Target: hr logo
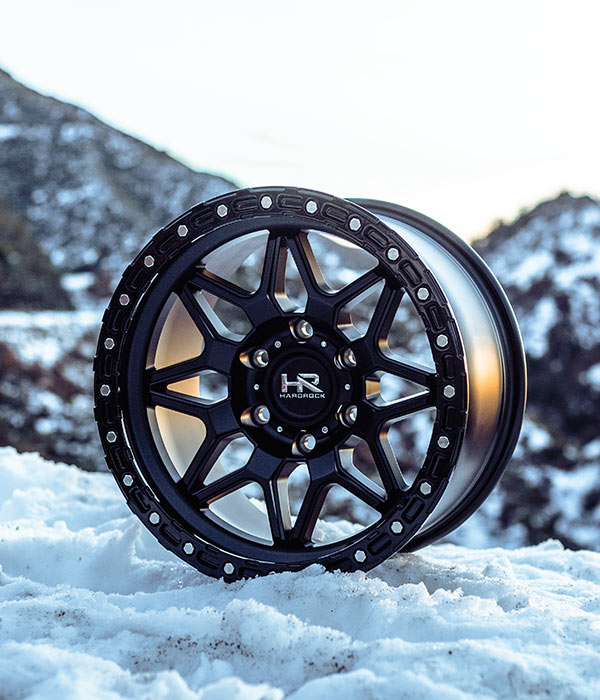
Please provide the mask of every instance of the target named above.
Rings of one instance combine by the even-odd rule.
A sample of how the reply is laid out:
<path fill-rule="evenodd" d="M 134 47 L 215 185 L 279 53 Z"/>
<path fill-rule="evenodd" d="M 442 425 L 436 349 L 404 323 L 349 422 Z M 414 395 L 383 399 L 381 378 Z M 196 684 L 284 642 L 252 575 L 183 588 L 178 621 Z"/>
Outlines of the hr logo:
<path fill-rule="evenodd" d="M 281 373 L 281 396 L 287 398 L 291 397 L 318 398 L 324 397 L 325 391 L 318 386 L 320 380 L 319 374 L 314 373 L 298 373 L 295 381 L 289 380 L 287 373 Z"/>

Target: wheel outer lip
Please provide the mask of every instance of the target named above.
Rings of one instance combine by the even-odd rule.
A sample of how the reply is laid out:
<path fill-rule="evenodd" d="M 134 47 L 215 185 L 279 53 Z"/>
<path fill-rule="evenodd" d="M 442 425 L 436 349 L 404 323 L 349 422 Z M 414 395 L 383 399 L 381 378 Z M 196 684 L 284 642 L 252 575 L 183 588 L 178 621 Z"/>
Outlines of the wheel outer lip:
<path fill-rule="evenodd" d="M 505 374 L 504 391 L 495 443 L 477 481 L 462 500 L 438 523 L 417 534 L 401 551 L 414 551 L 439 539 L 457 528 L 473 514 L 486 499 L 506 471 L 520 435 L 526 406 L 527 384 L 526 358 L 521 335 L 515 314 L 505 292 L 489 267 L 473 248 L 451 231 L 431 218 L 408 208 L 384 201 L 358 198 L 352 201 L 381 216 L 387 216 L 401 223 L 410 225 L 431 238 L 452 254 L 468 273 L 483 296 L 494 321 L 503 352 L 503 361 Z"/>
<path fill-rule="evenodd" d="M 156 486 L 139 457 L 136 445 L 128 445 L 127 426 L 121 411 L 122 405 L 128 405 L 127 370 L 130 362 L 125 352 L 131 344 L 131 333 L 139 319 L 139 312 L 149 295 L 165 277 L 157 274 L 164 269 L 173 272 L 177 255 L 204 239 L 207 231 L 214 231 L 211 241 L 226 223 L 233 236 L 238 235 L 239 227 L 214 214 L 221 203 L 249 230 L 255 230 L 267 221 L 273 222 L 274 210 L 283 224 L 291 222 L 291 216 L 303 227 L 327 231 L 354 241 L 371 252 L 398 277 L 401 263 L 408 263 L 421 271 L 417 282 L 404 285 L 420 313 L 423 306 L 413 293 L 425 278 L 441 308 L 445 323 L 442 330 L 448 333 L 460 363 L 463 355 L 459 334 L 443 293 L 407 243 L 374 215 L 357 205 L 315 191 L 290 188 L 269 187 L 251 189 L 227 194 L 196 206 L 172 222 L 155 236 L 127 269 L 104 315 L 95 361 L 95 414 L 108 463 L 131 508 L 166 547 L 204 572 L 214 576 L 223 575 L 223 565 L 233 563 L 234 571 L 230 574 L 225 568 L 225 578 L 234 579 L 273 571 L 294 569 L 318 562 L 331 569 L 351 570 L 372 568 L 408 542 L 415 534 L 424 518 L 410 521 L 405 517 L 412 502 L 417 496 L 428 516 L 446 487 L 455 458 L 444 454 L 437 475 L 426 473 L 435 488 L 427 497 L 416 493 L 422 479 L 417 479 L 408 493 L 387 517 L 342 542 L 307 550 L 304 559 L 266 561 L 270 548 L 253 549 L 246 557 L 222 550 L 221 528 L 216 542 L 211 542 L 184 523 L 180 510 L 174 510 L 169 500 L 158 500 L 155 494 Z M 248 202 L 253 202 L 259 220 L 262 213 L 257 203 L 264 194 L 270 195 L 274 203 L 266 218 L 247 226 Z M 456 401 L 464 420 L 466 410 L 466 378 L 462 364 Z M 309 198 L 318 201 L 320 218 L 297 210 L 297 203 L 307 202 Z M 453 455 L 458 454 L 465 420 L 459 426 L 445 431 L 453 437 Z M 434 457 L 440 456 L 433 446 L 440 432 L 436 422 L 425 465 L 431 470 Z M 400 259 L 391 263 L 383 253 L 392 243 L 402 251 Z M 353 554 L 359 546 L 369 552 L 366 562 L 357 563 Z M 391 534 L 390 523 L 398 519 L 405 525 L 402 535 Z M 358 233 L 350 230 L 347 222 L 356 215 L 363 223 Z M 158 263 L 150 270 L 143 265 L 143 258 L 150 253 Z M 98 389 L 104 382 L 117 389 L 103 398 Z M 376 244 L 365 240 L 363 233 L 368 230 L 378 235 Z M 183 553 L 183 545 L 192 542 L 194 554 Z M 119 300 L 126 292 L 130 300 L 125 309 Z M 116 433 L 117 439 L 109 442 L 106 437 L 109 430 Z M 190 236 L 181 236 L 182 226 L 187 226 Z M 109 350 L 105 344 L 109 337 L 115 343 Z M 439 356 L 434 349 L 434 358 L 439 372 Z M 195 263 L 195 259 L 180 266 L 185 269 Z M 328 208 L 331 214 L 328 220 L 323 214 Z M 155 524 L 156 512 L 159 516 L 159 527 Z"/>

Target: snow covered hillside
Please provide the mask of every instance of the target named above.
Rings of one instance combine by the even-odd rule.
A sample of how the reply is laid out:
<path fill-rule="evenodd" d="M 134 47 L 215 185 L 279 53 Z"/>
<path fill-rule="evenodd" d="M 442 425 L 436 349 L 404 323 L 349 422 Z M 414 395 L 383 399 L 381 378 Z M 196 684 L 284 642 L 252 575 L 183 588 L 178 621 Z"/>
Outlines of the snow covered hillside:
<path fill-rule="evenodd" d="M 0 678 L 2 698 L 86 699 L 165 698 L 216 700 L 343 697 L 347 700 L 377 699 L 600 698 L 600 553 L 565 551 L 556 541 L 516 551 L 490 550 L 471 551 L 451 545 L 436 545 L 416 554 L 395 557 L 371 573 L 333 574 L 314 567 L 298 574 L 283 574 L 229 585 L 202 576 L 163 550 L 128 511 L 109 474 L 92 474 L 3 448 L 0 452 Z"/>
<path fill-rule="evenodd" d="M 66 279 L 69 286 L 78 286 L 73 298 L 78 306 L 89 301 L 81 292 L 84 286 L 93 298 L 106 299 L 124 267 L 152 233 L 195 203 L 233 189 L 232 183 L 220 177 L 194 171 L 160 151 L 105 124 L 84 110 L 38 93 L 22 85 L 0 69 L 0 197 L 24 220 L 52 263 L 64 273 L 86 273 L 86 277 Z"/>
<path fill-rule="evenodd" d="M 527 357 L 529 381 L 527 416 L 519 447 L 495 498 L 485 504 L 479 516 L 488 518 L 483 527 L 489 529 L 492 542 L 503 545 L 526 542 L 535 543 L 551 536 L 571 547 L 599 547 L 600 499 L 600 338 L 600 201 L 586 196 L 576 197 L 564 192 L 555 199 L 540 203 L 509 224 L 502 224 L 474 245 L 502 283 L 515 310 L 523 336 Z"/>

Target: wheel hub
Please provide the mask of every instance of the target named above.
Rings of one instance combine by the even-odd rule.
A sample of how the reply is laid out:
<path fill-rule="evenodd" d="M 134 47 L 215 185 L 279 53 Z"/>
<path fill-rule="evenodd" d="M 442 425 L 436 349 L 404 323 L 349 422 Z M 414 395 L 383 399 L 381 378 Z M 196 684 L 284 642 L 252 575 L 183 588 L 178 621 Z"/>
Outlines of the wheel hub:
<path fill-rule="evenodd" d="M 307 339 L 300 339 L 291 329 L 305 318 L 295 315 L 256 329 L 240 349 L 240 360 L 232 372 L 232 390 L 234 410 L 241 417 L 251 406 L 267 406 L 270 416 L 268 423 L 260 426 L 244 424 L 245 428 L 261 448 L 277 456 L 299 456 L 294 445 L 305 434 L 314 436 L 316 444 L 310 451 L 312 456 L 324 454 L 345 439 L 349 433 L 348 427 L 340 420 L 340 409 L 360 399 L 361 373 L 358 367 L 349 370 L 337 360 L 349 343 L 340 332 L 334 332 L 315 319 L 307 319 L 313 331 Z M 269 358 L 268 365 L 261 367 L 243 360 L 257 352 L 257 348 L 265 349 Z"/>

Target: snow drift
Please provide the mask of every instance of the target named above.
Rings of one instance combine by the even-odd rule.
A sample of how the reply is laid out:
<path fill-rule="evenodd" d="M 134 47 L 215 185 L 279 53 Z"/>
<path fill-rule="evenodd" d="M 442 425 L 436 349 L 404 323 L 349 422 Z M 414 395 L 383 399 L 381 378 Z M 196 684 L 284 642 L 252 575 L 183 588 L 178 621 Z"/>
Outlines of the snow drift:
<path fill-rule="evenodd" d="M 587 551 L 571 552 L 554 542 L 518 550 L 471 550 L 451 545 L 431 546 L 419 554 L 398 556 L 368 575 L 328 573 L 315 566 L 297 574 L 280 574 L 230 585 L 204 577 L 163 550 L 128 511 L 109 474 L 83 472 L 4 448 L 0 449 L 0 677 L 2 698 L 149 698 L 258 699 L 343 697 L 347 700 L 362 698 L 513 698 L 517 697 L 600 698 L 600 554 Z"/>

